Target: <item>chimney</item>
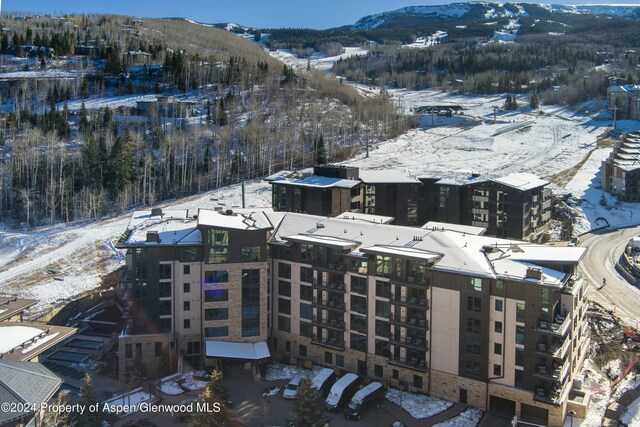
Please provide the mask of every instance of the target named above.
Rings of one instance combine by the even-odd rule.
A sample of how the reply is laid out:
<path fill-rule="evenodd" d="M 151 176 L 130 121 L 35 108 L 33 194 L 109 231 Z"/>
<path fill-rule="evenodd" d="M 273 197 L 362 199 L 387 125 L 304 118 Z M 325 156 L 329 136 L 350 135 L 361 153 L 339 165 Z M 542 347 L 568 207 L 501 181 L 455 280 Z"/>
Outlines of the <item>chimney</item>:
<path fill-rule="evenodd" d="M 147 242 L 151 242 L 160 243 L 160 239 L 159 235 L 157 231 L 148 231 L 146 235 L 146 240 Z"/>
<path fill-rule="evenodd" d="M 162 217 L 163 214 L 162 209 L 163 208 L 152 208 L 151 212 L 151 216 L 158 216 Z"/>
<path fill-rule="evenodd" d="M 530 279 L 534 279 L 541 280 L 542 278 L 542 271 L 540 268 L 528 267 L 527 266 L 526 274 L 525 278 Z"/>

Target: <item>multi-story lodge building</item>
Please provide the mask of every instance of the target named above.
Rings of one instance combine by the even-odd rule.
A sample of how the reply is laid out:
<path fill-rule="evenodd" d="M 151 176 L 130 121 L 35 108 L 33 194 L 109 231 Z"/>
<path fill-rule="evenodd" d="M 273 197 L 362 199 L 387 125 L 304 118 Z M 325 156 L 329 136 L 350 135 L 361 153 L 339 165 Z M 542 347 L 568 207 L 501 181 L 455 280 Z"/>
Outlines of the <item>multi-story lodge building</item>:
<path fill-rule="evenodd" d="M 618 77 L 613 77 L 609 79 L 609 86 L 607 89 L 607 105 L 608 109 L 614 112 L 616 119 L 640 120 L 640 85 L 636 84 L 628 84 L 625 79 Z"/>
<path fill-rule="evenodd" d="M 126 373 L 139 351 L 149 367 L 159 358 L 164 346 L 173 344 L 195 365 L 226 357 L 254 360 L 269 356 L 269 350 L 290 360 L 311 362 L 407 389 L 467 404 L 519 419 L 560 426 L 568 410 L 575 409 L 569 395 L 588 348 L 584 283 L 573 273 L 585 249 L 550 247 L 480 235 L 483 229 L 471 226 L 440 225 L 423 228 L 390 225 L 387 218 L 362 214 L 348 214 L 335 218 L 283 212 L 218 212 L 199 209 L 196 219 L 184 212 L 136 212 L 119 246 L 127 249 L 128 327 L 120 339 L 120 367 Z M 256 294 L 247 288 L 255 283 Z"/>
<path fill-rule="evenodd" d="M 272 185 L 272 206 L 275 211 L 297 212 L 323 216 L 337 216 L 344 212 L 350 212 L 392 217 L 395 225 L 420 226 L 430 221 L 476 226 L 484 228 L 487 235 L 521 240 L 538 241 L 545 240 L 551 213 L 551 191 L 547 188 L 548 182 L 531 174 L 519 173 L 501 177 L 493 177 L 474 175 L 461 175 L 412 177 L 401 171 L 359 171 L 356 167 L 333 166 L 316 166 L 313 174 L 283 171 L 266 178 Z"/>
<path fill-rule="evenodd" d="M 636 131 L 628 134 L 614 148 L 612 152 L 607 159 L 603 160 L 601 168 L 601 188 L 606 191 L 618 196 L 621 200 L 634 202 L 635 201 L 640 201 L 640 131 Z"/>

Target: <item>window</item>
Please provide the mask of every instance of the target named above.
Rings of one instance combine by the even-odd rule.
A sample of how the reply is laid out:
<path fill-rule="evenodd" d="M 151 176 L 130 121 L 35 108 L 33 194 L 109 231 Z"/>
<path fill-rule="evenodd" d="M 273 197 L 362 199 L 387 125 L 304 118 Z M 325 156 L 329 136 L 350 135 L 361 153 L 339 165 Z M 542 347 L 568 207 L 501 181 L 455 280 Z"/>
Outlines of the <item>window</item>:
<path fill-rule="evenodd" d="M 470 297 L 467 297 L 467 310 L 469 311 L 480 312 L 481 310 L 481 298 L 468 296 Z"/>
<path fill-rule="evenodd" d="M 302 357 L 307 357 L 307 349 L 306 345 L 299 345 L 299 355 Z"/>
<path fill-rule="evenodd" d="M 224 326 L 222 327 L 213 327 L 205 328 L 205 336 L 210 338 L 213 337 L 224 337 L 228 336 L 228 326 Z"/>
<path fill-rule="evenodd" d="M 516 321 L 519 322 L 524 322 L 525 320 L 525 304 L 523 303 L 517 303 L 516 306 Z"/>
<path fill-rule="evenodd" d="M 290 353 L 291 351 L 291 343 L 290 341 L 286 341 L 285 344 L 285 352 Z"/>
<path fill-rule="evenodd" d="M 311 264 L 313 264 L 314 254 L 314 249 L 313 245 L 307 244 L 301 244 L 300 249 L 301 258 L 300 259 L 302 263 Z"/>
<path fill-rule="evenodd" d="M 286 314 L 290 315 L 291 313 L 291 301 L 287 299 L 282 298 L 278 298 L 278 311 L 282 314 Z"/>
<path fill-rule="evenodd" d="M 159 297 L 162 298 L 167 297 L 171 297 L 171 286 L 172 286 L 171 282 L 160 282 L 159 285 Z"/>
<path fill-rule="evenodd" d="M 525 330 L 524 326 L 516 326 L 516 335 L 515 340 L 516 344 L 524 344 L 524 340 Z"/>
<path fill-rule="evenodd" d="M 335 364 L 340 367 L 344 367 L 344 356 L 336 353 Z"/>
<path fill-rule="evenodd" d="M 354 292 L 359 294 L 366 295 L 367 293 L 367 279 L 362 277 L 355 276 L 351 276 L 351 292 Z"/>
<path fill-rule="evenodd" d="M 185 293 L 189 293 L 190 291 L 190 283 L 184 283 L 183 286 L 183 292 Z"/>
<path fill-rule="evenodd" d="M 480 364 L 478 361 L 472 360 L 467 360 L 466 365 L 466 373 L 470 375 L 477 376 L 481 375 L 480 374 Z"/>
<path fill-rule="evenodd" d="M 171 278 L 171 272 L 172 268 L 171 264 L 160 264 L 159 267 L 159 279 L 162 280 L 170 280 Z"/>
<path fill-rule="evenodd" d="M 200 352 L 200 342 L 196 341 L 194 342 L 188 342 L 187 345 L 187 354 L 199 354 Z"/>
<path fill-rule="evenodd" d="M 503 354 L 502 353 L 502 344 L 500 343 L 494 343 L 494 354 L 499 355 Z"/>
<path fill-rule="evenodd" d="M 185 275 L 189 275 L 190 273 L 190 266 L 188 265 L 184 265 L 183 268 L 183 274 Z"/>
<path fill-rule="evenodd" d="M 170 318 L 163 318 L 159 319 L 159 327 L 162 332 L 170 332 L 172 329 L 172 319 Z"/>
<path fill-rule="evenodd" d="M 494 329 L 495 333 L 502 333 L 503 331 L 503 323 L 499 321 L 496 321 L 495 323 L 495 327 Z"/>
<path fill-rule="evenodd" d="M 381 356 L 386 357 L 390 357 L 390 345 L 388 341 L 376 340 L 375 343 L 375 354 Z"/>
<path fill-rule="evenodd" d="M 375 323 L 375 335 L 388 338 L 390 334 L 390 325 L 387 321 L 376 320 Z"/>
<path fill-rule="evenodd" d="M 520 348 L 516 348 L 515 351 L 515 364 L 518 366 L 524 366 L 524 349 Z"/>
<path fill-rule="evenodd" d="M 190 311 L 190 301 L 184 301 L 183 304 L 183 311 Z"/>
<path fill-rule="evenodd" d="M 229 245 L 229 232 L 225 230 L 210 229 L 208 233 L 209 243 L 210 248 L 209 250 L 208 263 L 224 263 L 228 261 Z"/>
<path fill-rule="evenodd" d="M 205 309 L 205 321 L 222 320 L 227 320 L 228 318 L 228 308 L 214 308 L 212 309 Z"/>
<path fill-rule="evenodd" d="M 383 366 L 381 365 L 374 365 L 374 376 L 379 377 L 377 378 L 382 378 L 384 374 L 383 373 Z"/>
<path fill-rule="evenodd" d="M 390 303 L 382 301 L 376 300 L 376 316 L 385 317 L 389 318 L 390 312 Z"/>
<path fill-rule="evenodd" d="M 183 324 L 183 328 L 186 329 L 190 329 L 190 319 L 184 319 Z"/>
<path fill-rule="evenodd" d="M 516 369 L 515 372 L 515 380 L 514 382 L 516 387 L 523 387 L 524 383 L 524 371 Z"/>
<path fill-rule="evenodd" d="M 377 281 L 376 282 L 376 295 L 377 297 L 388 298 L 391 296 L 391 285 L 389 282 Z"/>
<path fill-rule="evenodd" d="M 142 343 L 137 343 L 135 344 L 136 352 L 136 356 L 141 356 L 142 354 Z"/>
<path fill-rule="evenodd" d="M 219 270 L 217 271 L 206 271 L 205 274 L 205 283 L 225 283 L 229 281 L 228 276 L 228 271 L 226 270 Z"/>
<path fill-rule="evenodd" d="M 500 377 L 502 372 L 502 366 L 498 364 L 494 364 L 493 367 L 493 375 L 497 377 Z"/>
<path fill-rule="evenodd" d="M 312 305 L 308 304 L 300 303 L 300 318 L 305 319 L 312 320 L 313 314 L 313 312 Z"/>
<path fill-rule="evenodd" d="M 283 316 L 278 316 L 278 329 L 285 332 L 290 332 L 291 330 L 291 319 L 287 317 Z"/>
<path fill-rule="evenodd" d="M 495 302 L 495 311 L 503 312 L 503 300 L 499 299 L 496 299 Z"/>
<path fill-rule="evenodd" d="M 282 278 L 291 279 L 291 265 L 289 264 L 280 262 L 278 265 L 278 277 Z"/>
<path fill-rule="evenodd" d="M 350 324 L 351 330 L 356 331 L 354 332 L 366 333 L 367 331 L 367 317 L 365 316 L 360 315 L 356 314 L 351 314 L 350 320 Z"/>
<path fill-rule="evenodd" d="M 351 301 L 350 308 L 352 312 L 355 312 L 363 314 L 367 314 L 367 302 L 366 298 L 358 296 L 352 295 L 351 296 Z"/>
<path fill-rule="evenodd" d="M 292 297 L 291 296 L 291 283 L 287 281 L 282 280 L 278 280 L 278 294 L 282 296 Z"/>
<path fill-rule="evenodd" d="M 332 353 L 328 352 L 325 352 L 324 357 L 324 359 L 325 363 L 330 364 L 334 363 L 333 362 Z"/>
<path fill-rule="evenodd" d="M 300 299 L 304 301 L 309 301 L 309 302 L 313 301 L 313 289 L 311 286 L 307 286 L 301 285 L 300 288 Z"/>
<path fill-rule="evenodd" d="M 206 290 L 205 293 L 205 302 L 219 302 L 228 301 L 228 290 L 224 289 L 216 289 L 212 290 Z"/>
<path fill-rule="evenodd" d="M 300 335 L 304 337 L 311 338 L 312 338 L 313 334 L 313 328 L 311 323 L 300 321 Z"/>
<path fill-rule="evenodd" d="M 171 315 L 171 301 L 159 301 L 159 310 L 158 312 L 160 316 L 165 315 Z"/>
<path fill-rule="evenodd" d="M 260 246 L 255 246 L 253 247 L 242 247 L 241 252 L 241 258 L 243 262 L 261 262 L 261 250 Z"/>
<path fill-rule="evenodd" d="M 399 371 L 397 369 L 393 369 L 392 372 L 392 378 L 398 380 L 399 378 Z"/>
<path fill-rule="evenodd" d="M 504 282 L 501 280 L 497 280 L 496 283 L 496 289 L 499 290 L 503 290 L 504 288 Z"/>
<path fill-rule="evenodd" d="M 242 306 L 242 336 L 244 337 L 260 335 L 260 282 L 261 278 L 260 269 L 251 269 L 249 270 L 242 270 L 242 294 L 241 298 Z"/>
<path fill-rule="evenodd" d="M 413 375 L 413 386 L 419 389 L 421 389 L 423 386 L 423 377 L 418 375 Z"/>
<path fill-rule="evenodd" d="M 158 357 L 162 355 L 162 342 L 155 342 L 154 345 L 154 351 L 155 357 Z"/>
<path fill-rule="evenodd" d="M 367 337 L 362 335 L 354 334 L 356 333 L 351 333 L 350 336 L 350 348 L 353 349 L 361 351 L 366 351 L 367 347 Z"/>
<path fill-rule="evenodd" d="M 478 278 L 470 278 L 469 281 L 468 286 L 468 290 L 479 292 L 482 292 L 482 279 Z"/>
<path fill-rule="evenodd" d="M 125 358 L 128 359 L 132 358 L 132 344 L 126 344 L 125 347 Z"/>
<path fill-rule="evenodd" d="M 310 283 L 314 282 L 313 281 L 313 269 L 306 267 L 300 267 L 300 281 Z"/>
<path fill-rule="evenodd" d="M 184 248 L 182 251 L 182 261 L 185 262 L 189 262 L 198 261 L 198 255 L 197 248 L 193 247 L 187 247 L 189 248 Z M 183 273 L 186 274 L 190 274 L 188 273 Z"/>
<path fill-rule="evenodd" d="M 480 341 L 479 339 L 471 338 L 472 339 L 467 339 L 467 353 L 477 355 L 481 354 L 480 353 Z"/>
<path fill-rule="evenodd" d="M 467 332 L 469 332 L 479 334 L 481 331 L 481 320 L 477 319 L 468 318 L 467 321 Z"/>

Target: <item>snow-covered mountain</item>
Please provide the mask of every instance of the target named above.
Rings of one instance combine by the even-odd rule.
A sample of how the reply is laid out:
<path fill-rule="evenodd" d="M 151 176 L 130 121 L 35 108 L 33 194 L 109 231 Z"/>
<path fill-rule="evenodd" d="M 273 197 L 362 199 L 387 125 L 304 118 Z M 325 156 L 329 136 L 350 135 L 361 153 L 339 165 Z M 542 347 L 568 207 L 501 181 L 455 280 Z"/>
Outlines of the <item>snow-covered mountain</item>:
<path fill-rule="evenodd" d="M 586 14 L 612 16 L 640 19 L 640 5 L 566 5 L 522 3 L 467 2 L 428 6 L 410 6 L 391 11 L 379 13 L 363 17 L 353 25 L 353 29 L 361 30 L 385 27 L 389 28 L 398 26 L 410 19 L 451 20 L 477 20 L 521 17 L 539 14 L 541 10 L 552 14 Z"/>

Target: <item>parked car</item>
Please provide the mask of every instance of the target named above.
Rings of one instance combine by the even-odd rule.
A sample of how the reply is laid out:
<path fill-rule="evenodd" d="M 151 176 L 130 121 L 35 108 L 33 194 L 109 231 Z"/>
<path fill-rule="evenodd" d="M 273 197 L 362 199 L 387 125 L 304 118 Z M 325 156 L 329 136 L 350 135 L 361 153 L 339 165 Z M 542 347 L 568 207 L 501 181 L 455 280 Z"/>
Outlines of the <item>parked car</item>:
<path fill-rule="evenodd" d="M 382 384 L 378 382 L 373 382 L 356 392 L 345 409 L 344 413 L 347 418 L 358 420 L 361 419 L 366 411 L 373 407 L 379 407 L 385 399 L 386 390 Z"/>
<path fill-rule="evenodd" d="M 336 375 L 333 369 L 328 368 L 324 368 L 312 379 L 311 387 L 321 392 L 323 399 L 328 395 L 331 388 L 336 382 Z"/>
<path fill-rule="evenodd" d="M 303 381 L 307 381 L 308 380 L 307 376 L 303 375 L 297 375 L 288 383 L 283 392 L 283 397 L 286 399 L 297 399 L 300 386 L 301 386 Z"/>
<path fill-rule="evenodd" d="M 325 408 L 329 411 L 339 411 L 348 403 L 359 388 L 359 377 L 352 373 L 347 373 L 342 377 L 333 385 L 325 402 Z"/>

